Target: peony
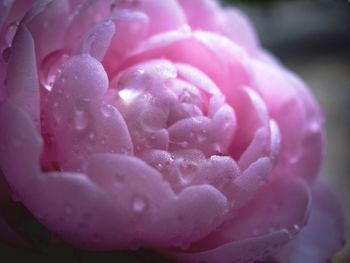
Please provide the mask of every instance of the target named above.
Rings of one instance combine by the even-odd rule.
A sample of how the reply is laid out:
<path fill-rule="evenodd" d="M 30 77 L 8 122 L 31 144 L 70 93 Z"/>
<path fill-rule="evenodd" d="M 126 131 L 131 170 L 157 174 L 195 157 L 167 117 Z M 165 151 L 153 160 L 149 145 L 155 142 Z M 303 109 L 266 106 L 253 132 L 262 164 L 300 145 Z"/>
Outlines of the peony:
<path fill-rule="evenodd" d="M 323 114 L 313 96 L 301 80 L 260 47 L 258 40 L 247 18 L 238 9 L 221 7 L 213 0 L 109 0 L 101 1 L 79 0 L 1 1 L 0 48 L 2 55 L 0 71 L 0 127 L 1 207 L 20 203 L 48 230 L 67 243 L 79 248 L 104 251 L 149 248 L 179 262 L 326 262 L 342 246 L 343 220 L 340 205 L 326 181 L 318 176 L 324 152 Z M 20 235 L 2 210 L 0 220 L 1 239 L 12 244 L 30 246 L 30 242 Z"/>

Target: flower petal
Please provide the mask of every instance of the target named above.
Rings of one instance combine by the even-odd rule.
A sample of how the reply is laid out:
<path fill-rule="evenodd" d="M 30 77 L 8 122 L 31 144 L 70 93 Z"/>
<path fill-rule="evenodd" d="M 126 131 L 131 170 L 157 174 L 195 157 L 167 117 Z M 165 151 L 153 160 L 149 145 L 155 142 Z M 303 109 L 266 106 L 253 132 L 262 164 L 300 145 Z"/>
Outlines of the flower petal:
<path fill-rule="evenodd" d="M 105 55 L 111 43 L 112 38 L 115 32 L 115 26 L 110 19 L 105 21 L 101 22 L 96 25 L 91 29 L 89 31 L 86 35 L 82 43 L 81 53 L 85 54 L 89 54 L 93 57 L 99 61 L 101 61 Z"/>
<path fill-rule="evenodd" d="M 129 249 L 141 246 L 153 246 L 164 247 L 175 246 L 186 247 L 192 242 L 203 237 L 216 228 L 222 221 L 227 208 L 227 200 L 221 193 L 214 188 L 206 185 L 187 188 L 178 195 L 174 194 L 167 183 L 163 181 L 159 173 L 138 159 L 124 155 L 104 155 L 94 157 L 89 169 L 91 177 L 96 179 L 97 185 L 86 176 L 82 174 L 72 173 L 51 173 L 41 174 L 39 166 L 39 156 L 41 148 L 41 141 L 27 115 L 9 102 L 5 102 L 0 109 L 0 143 L 1 147 L 0 164 L 9 183 L 23 203 L 41 223 L 68 242 L 81 247 L 93 249 Z M 118 189 L 123 194 L 115 196 L 111 195 L 111 184 L 104 184 L 111 181 L 116 182 L 116 171 L 128 176 L 123 186 Z"/>
<path fill-rule="evenodd" d="M 108 86 L 108 80 L 105 72 L 101 64 L 89 55 L 79 55 L 71 58 L 66 64 L 61 74 L 55 84 L 50 94 L 48 107 L 49 109 L 45 117 L 48 128 L 48 132 L 52 138 L 54 146 L 54 153 L 53 160 L 64 166 L 64 170 L 77 171 L 81 171 L 83 163 L 86 157 L 92 153 L 115 152 L 132 153 L 133 149 L 131 139 L 124 119 L 116 108 L 108 104 L 103 104 L 102 100 Z M 67 130 L 67 126 L 72 127 Z"/>
<path fill-rule="evenodd" d="M 14 103 L 28 113 L 38 128 L 40 127 L 40 114 L 39 109 L 40 105 L 39 85 L 38 80 L 34 41 L 31 34 L 25 26 L 26 25 L 21 25 L 14 39 L 12 49 L 11 55 L 9 60 L 6 84 L 7 97 L 11 99 Z"/>
<path fill-rule="evenodd" d="M 183 262 L 214 262 L 226 263 L 238 260 L 247 261 L 247 260 L 258 261 L 276 253 L 283 245 L 290 241 L 290 237 L 295 235 L 298 231 L 305 223 L 308 213 L 310 202 L 310 196 L 307 186 L 301 180 L 287 179 L 282 178 L 267 185 L 244 207 L 239 210 L 236 217 L 226 222 L 214 232 L 195 244 L 187 252 L 172 252 L 171 255 Z"/>
<path fill-rule="evenodd" d="M 344 214 L 338 200 L 326 179 L 324 178 L 318 178 L 312 187 L 312 196 L 313 200 L 312 204 L 310 217 L 307 224 L 297 236 L 296 239 L 286 246 L 276 257 L 278 262 L 285 263 L 313 262 L 322 263 L 330 262 L 332 256 L 344 246 L 344 237 L 345 229 Z"/>

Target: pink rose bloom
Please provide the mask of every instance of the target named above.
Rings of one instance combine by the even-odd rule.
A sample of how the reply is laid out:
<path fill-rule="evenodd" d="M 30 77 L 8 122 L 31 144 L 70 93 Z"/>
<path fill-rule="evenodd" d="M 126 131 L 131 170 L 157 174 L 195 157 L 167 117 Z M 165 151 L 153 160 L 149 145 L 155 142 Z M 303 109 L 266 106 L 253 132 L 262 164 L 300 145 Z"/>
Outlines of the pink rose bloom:
<path fill-rule="evenodd" d="M 263 262 L 298 263 L 303 262 L 324 263 L 343 246 L 343 217 L 339 203 L 324 179 L 318 177 L 324 151 L 323 115 L 315 99 L 303 82 L 262 49 L 247 18 L 237 9 L 220 7 L 215 0 L 111 0 L 100 1 L 78 0 L 0 1 L 0 100 L 0 165 L 2 172 L 0 183 L 0 239 L 11 244 L 30 246 L 30 242 L 20 235 L 2 208 L 19 202 L 44 226 L 62 240 L 76 247 L 92 250 L 132 250 L 149 247 L 179 262 Z"/>

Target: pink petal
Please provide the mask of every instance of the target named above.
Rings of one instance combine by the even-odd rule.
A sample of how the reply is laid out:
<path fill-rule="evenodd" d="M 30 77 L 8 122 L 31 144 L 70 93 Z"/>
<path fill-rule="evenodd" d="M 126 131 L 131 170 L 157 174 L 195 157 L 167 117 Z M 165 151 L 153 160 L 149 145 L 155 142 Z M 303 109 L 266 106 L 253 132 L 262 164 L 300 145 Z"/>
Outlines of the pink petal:
<path fill-rule="evenodd" d="M 281 137 L 281 145 L 280 152 L 274 174 L 281 176 L 290 174 L 303 177 L 310 181 L 317 175 L 323 155 L 323 144 L 324 136 L 321 128 L 323 122 L 322 115 L 312 95 L 308 93 L 303 83 L 295 77 L 275 64 L 270 65 L 262 62 L 255 61 L 252 63 L 256 84 L 255 86 L 262 95 L 271 116 L 276 122 L 279 128 Z"/>
<path fill-rule="evenodd" d="M 112 20 L 115 25 L 116 31 L 111 41 L 111 45 L 107 52 L 107 54 L 104 58 L 103 63 L 108 73 L 110 73 L 120 64 L 120 60 L 125 57 L 128 53 L 148 35 L 149 31 L 149 17 L 144 13 L 139 11 L 127 10 L 119 10 L 121 11 L 114 12 L 111 17 Z"/>
<path fill-rule="evenodd" d="M 237 206 L 239 207 L 246 203 L 250 199 L 254 197 L 258 189 L 267 183 L 268 176 L 270 171 L 272 167 L 272 163 L 270 159 L 266 157 L 261 157 L 254 162 L 249 165 L 237 178 L 234 183 L 237 188 L 233 195 Z"/>
<path fill-rule="evenodd" d="M 229 37 L 232 41 L 241 46 L 250 54 L 255 55 L 258 51 L 258 42 L 257 37 L 252 25 L 244 14 L 240 10 L 233 8 L 223 8 L 218 5 L 217 1 L 209 0 L 195 1 L 197 0 L 179 0 L 186 14 L 188 23 L 193 29 L 214 32 Z"/>
<path fill-rule="evenodd" d="M 35 56 L 35 48 L 33 39 L 30 33 L 24 25 L 21 25 L 17 33 L 13 42 L 12 50 L 8 66 L 8 71 L 6 85 L 7 97 L 13 101 L 18 106 L 28 113 L 38 128 L 40 127 L 39 98 L 39 86 L 37 74 L 37 68 Z"/>
<path fill-rule="evenodd" d="M 276 257 L 277 261 L 283 263 L 289 263 L 310 262 L 325 263 L 330 262 L 332 256 L 344 246 L 345 225 L 344 218 L 344 212 L 336 195 L 329 185 L 326 179 L 322 178 L 318 178 L 312 187 L 312 196 L 313 200 L 312 204 L 310 217 L 307 224 L 297 236 L 296 239 L 286 246 Z"/>
<path fill-rule="evenodd" d="M 56 161 L 70 171 L 76 171 L 88 155 L 92 153 L 115 152 L 132 153 L 133 149 L 131 139 L 125 121 L 117 109 L 110 105 L 102 103 L 102 99 L 108 86 L 108 80 L 105 72 L 101 64 L 96 60 L 88 55 L 73 56 L 66 64 L 61 74 L 55 84 L 50 94 L 49 101 L 49 110 L 46 116 L 46 121 L 49 128 L 48 132 L 53 136 L 56 155 Z"/>
<path fill-rule="evenodd" d="M 1 147 L 0 164 L 10 185 L 18 194 L 19 198 L 40 222 L 68 242 L 81 247 L 93 249 L 128 249 L 143 246 L 175 246 L 186 247 L 192 242 L 203 237 L 212 231 L 221 223 L 226 212 L 226 198 L 214 188 L 210 186 L 189 187 L 178 195 L 174 194 L 167 183 L 163 181 L 159 173 L 138 159 L 124 155 L 102 155 L 93 157 L 89 167 L 89 175 L 96 179 L 97 185 L 84 175 L 71 173 L 53 173 L 41 174 L 39 167 L 39 156 L 41 148 L 41 140 L 27 116 L 24 112 L 6 101 L 0 108 L 0 131 Z M 124 182 L 116 177 L 116 172 L 125 176 Z M 112 188 L 115 182 L 118 191 L 114 195 Z"/>
<path fill-rule="evenodd" d="M 101 22 L 96 25 L 91 29 L 89 31 L 86 35 L 82 43 L 81 53 L 85 54 L 89 54 L 93 57 L 99 61 L 101 61 L 105 55 L 111 43 L 112 38 L 115 32 L 115 26 L 110 19 L 105 21 Z"/>
<path fill-rule="evenodd" d="M 158 171 L 152 168 L 139 159 L 123 155 L 100 155 L 92 158 L 88 170 L 88 174 L 97 184 L 108 192 L 115 200 L 116 205 L 120 210 L 124 211 L 124 215 L 130 222 L 134 222 L 133 226 L 135 233 L 122 235 L 119 231 L 120 236 L 126 241 L 130 235 L 133 236 L 139 232 L 144 233 L 139 238 L 139 242 L 151 245 L 165 247 L 170 245 L 181 246 L 187 246 L 192 242 L 204 236 L 217 227 L 222 220 L 226 205 L 226 199 L 216 190 L 210 186 L 205 185 L 201 186 L 187 188 L 176 196 L 172 191 L 169 185 L 164 181 Z"/>
<path fill-rule="evenodd" d="M 246 50 L 248 54 L 252 56 L 256 56 L 260 50 L 259 49 L 259 41 L 256 33 L 253 26 L 247 17 L 243 12 L 238 9 L 234 8 L 229 8 L 223 10 L 224 16 L 224 21 L 221 27 L 222 32 L 236 43 L 241 46 Z"/>
<path fill-rule="evenodd" d="M 269 184 L 256 195 L 255 198 L 244 207 L 239 210 L 236 217 L 223 224 L 219 229 L 191 247 L 187 252 L 172 252 L 173 256 L 182 262 L 214 262 L 225 263 L 239 261 L 257 261 L 262 260 L 275 253 L 284 245 L 290 241 L 290 236 L 294 236 L 305 223 L 307 216 L 310 203 L 310 195 L 306 185 L 302 182 L 298 180 L 281 178 Z"/>
<path fill-rule="evenodd" d="M 150 33 L 153 34 L 161 32 L 167 31 L 181 27 L 185 22 L 185 17 L 179 5 L 176 0 L 161 1 L 155 0 L 139 0 L 139 6 L 136 6 L 136 9 L 142 11 L 146 13 L 150 19 Z"/>

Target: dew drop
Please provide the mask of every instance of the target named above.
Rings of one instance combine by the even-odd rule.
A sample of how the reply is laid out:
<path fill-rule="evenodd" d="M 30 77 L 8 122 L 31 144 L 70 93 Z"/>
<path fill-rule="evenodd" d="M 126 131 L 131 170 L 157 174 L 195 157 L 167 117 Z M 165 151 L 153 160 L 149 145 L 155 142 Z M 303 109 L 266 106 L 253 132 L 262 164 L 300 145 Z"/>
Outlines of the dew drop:
<path fill-rule="evenodd" d="M 161 163 L 157 163 L 153 166 L 159 171 L 162 171 L 164 167 L 163 166 Z"/>
<path fill-rule="evenodd" d="M 292 164 L 294 164 L 298 162 L 299 160 L 299 155 L 298 154 L 293 154 L 295 155 L 291 155 L 289 158 L 289 162 Z"/>
<path fill-rule="evenodd" d="M 41 64 L 40 69 L 40 82 L 45 89 L 49 91 L 51 91 L 54 84 L 58 76 L 61 72 L 65 64 L 69 58 L 70 52 L 67 50 L 57 50 L 53 52 L 52 52 L 47 56 L 44 58 Z"/>
<path fill-rule="evenodd" d="M 141 195 L 136 195 L 132 200 L 132 208 L 133 212 L 137 213 L 141 213 L 145 211 L 147 207 L 148 203 L 147 198 Z"/>
<path fill-rule="evenodd" d="M 183 174 L 188 175 L 186 174 L 191 174 L 195 172 L 196 172 L 197 168 L 197 164 L 193 162 L 182 162 L 180 166 L 181 172 Z"/>
<path fill-rule="evenodd" d="M 198 131 L 197 135 L 197 139 L 199 143 L 201 143 L 207 140 L 208 136 L 208 132 L 206 130 L 202 129 L 203 130 Z"/>
<path fill-rule="evenodd" d="M 311 121 L 309 128 L 310 131 L 314 133 L 318 132 L 320 129 L 320 123 L 316 118 L 315 120 Z"/>
<path fill-rule="evenodd" d="M 101 110 L 104 116 L 104 117 L 108 118 L 112 116 L 114 113 L 114 107 L 112 105 L 108 104 L 104 104 L 103 106 L 102 104 Z"/>
<path fill-rule="evenodd" d="M 2 52 L 2 56 L 3 60 L 7 63 L 9 60 L 11 53 L 11 49 L 12 48 L 9 47 L 5 48 Z"/>
<path fill-rule="evenodd" d="M 151 142 L 155 142 L 157 138 L 156 137 L 154 134 L 152 134 L 149 136 L 149 139 Z"/>
<path fill-rule="evenodd" d="M 300 228 L 300 226 L 296 224 L 294 226 L 293 224 L 292 232 L 296 233 L 299 232 Z"/>
<path fill-rule="evenodd" d="M 128 146 L 122 146 L 119 152 L 123 154 L 131 154 L 132 153 L 132 149 Z"/>
<path fill-rule="evenodd" d="M 5 34 L 5 38 L 6 44 L 10 47 L 11 47 L 13 39 L 17 31 L 19 24 L 18 22 L 14 22 L 12 23 L 8 26 Z"/>
<path fill-rule="evenodd" d="M 109 19 L 105 21 L 104 20 L 103 25 L 108 26 L 112 24 L 112 20 L 110 19 Z"/>
<path fill-rule="evenodd" d="M 89 140 L 89 141 L 93 143 L 95 140 L 96 136 L 94 132 L 90 132 L 88 136 Z"/>
<path fill-rule="evenodd" d="M 86 111 L 77 111 L 75 112 L 74 121 L 75 128 L 77 131 L 81 131 L 87 128 L 88 124 L 88 117 Z"/>
<path fill-rule="evenodd" d="M 115 175 L 115 179 L 117 183 L 121 183 L 124 182 L 125 178 L 123 174 L 117 173 Z"/>

